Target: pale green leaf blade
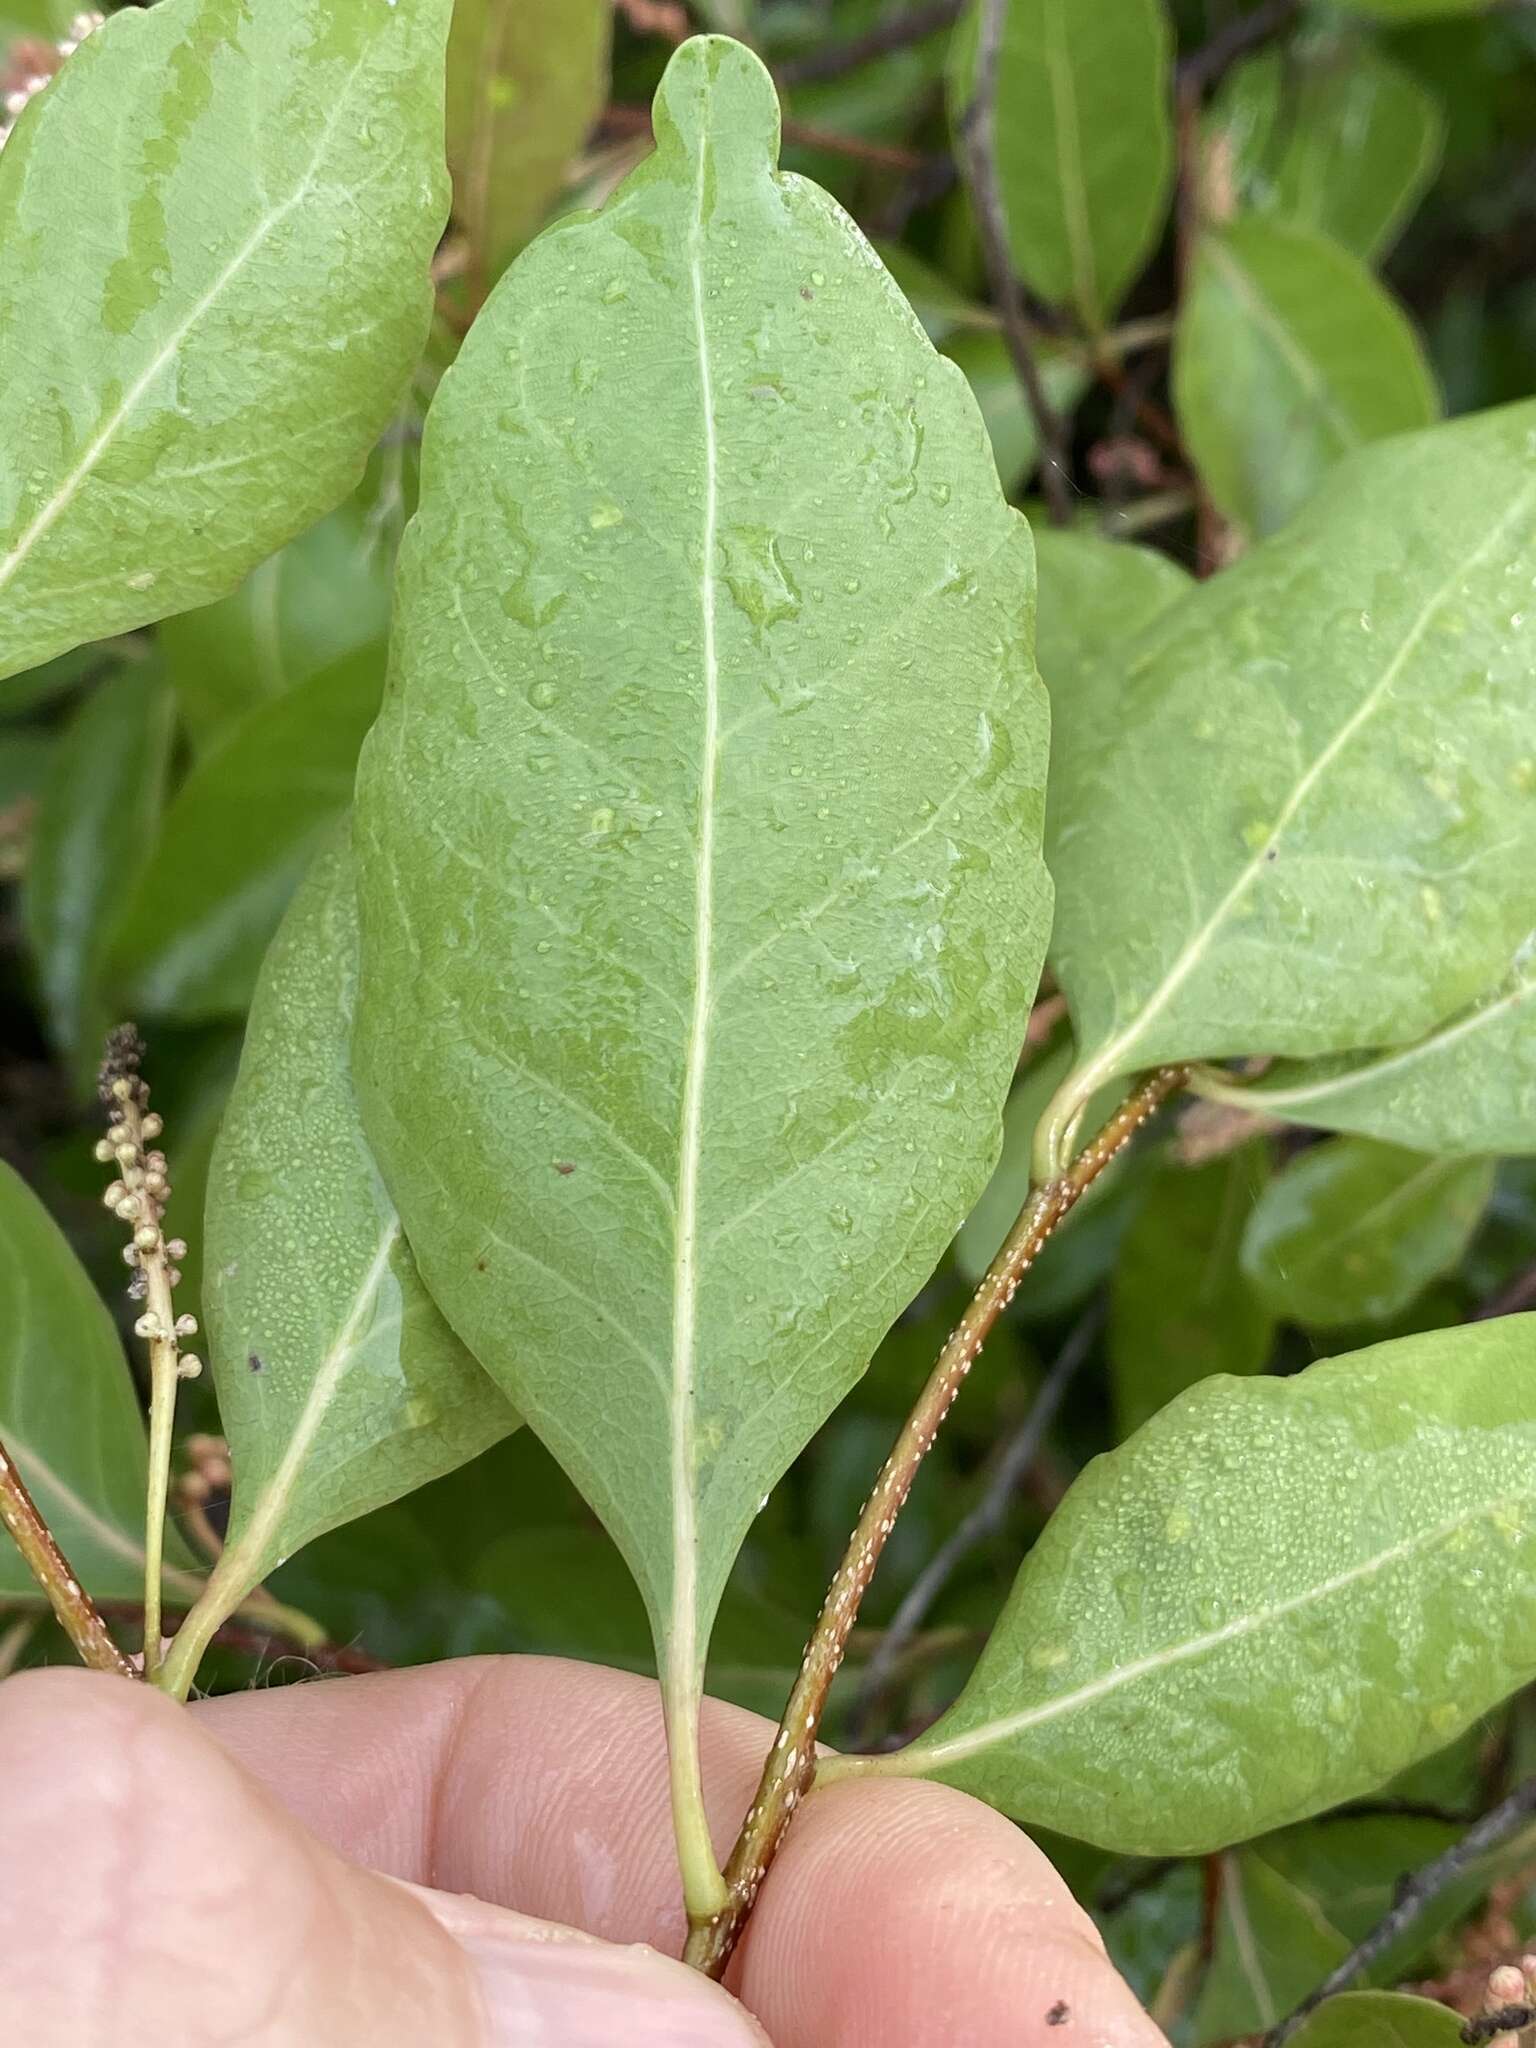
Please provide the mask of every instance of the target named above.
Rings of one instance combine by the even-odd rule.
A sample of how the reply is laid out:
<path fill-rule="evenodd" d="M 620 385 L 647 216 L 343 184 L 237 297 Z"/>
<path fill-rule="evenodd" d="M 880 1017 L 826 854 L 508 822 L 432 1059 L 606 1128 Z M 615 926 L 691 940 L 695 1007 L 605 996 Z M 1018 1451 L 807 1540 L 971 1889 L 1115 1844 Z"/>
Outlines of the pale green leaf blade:
<path fill-rule="evenodd" d="M 268 943 L 318 846 L 348 807 L 359 749 L 378 708 L 384 681 L 385 647 L 372 642 L 252 710 L 192 770 L 166 810 L 151 857 L 124 906 L 112 946 L 129 1009 L 148 1015 L 175 1015 L 180 1022 L 241 1014 L 249 1002 Z"/>
<path fill-rule="evenodd" d="M 538 226 L 602 106 L 605 97 L 612 16 L 611 0 L 456 0 L 447 51 L 447 152 L 454 185 L 454 218 L 468 240 L 481 283 L 494 280 L 508 259 Z"/>
<path fill-rule="evenodd" d="M 1536 1672 L 1536 1612 L 1528 1595 L 1536 1552 L 1536 1430 L 1529 1390 L 1536 1353 L 1536 1317 L 1526 1314 L 1398 1340 L 1319 1364 L 1292 1378 L 1211 1379 L 1181 1396 L 1125 1444 L 1087 1467 L 1025 1562 L 1007 1606 L 962 1697 L 936 1725 L 899 1756 L 840 1768 L 939 1777 L 987 1799 L 1013 1816 L 1127 1853 L 1200 1854 L 1363 1795 L 1450 1740 Z"/>
<path fill-rule="evenodd" d="M 63 730 L 36 813 L 23 895 L 24 922 L 54 1043 L 77 1069 L 94 1067 L 109 1023 L 101 985 L 106 940 L 126 889 L 146 858 L 158 827 L 174 726 L 174 700 L 158 663 L 148 663 L 100 683 L 75 711 Z"/>
<path fill-rule="evenodd" d="M 1242 1376 L 1264 1370 L 1274 1335 L 1274 1315 L 1246 1276 L 1239 1260 L 1245 1234 L 1269 1177 L 1268 1149 L 1262 1141 L 1250 1141 L 1229 1155 L 1192 1168 L 1166 1163 L 1129 1229 L 1112 1278 L 1108 1346 L 1118 1436 L 1125 1438 L 1184 1389 L 1219 1372 Z"/>
<path fill-rule="evenodd" d="M 1433 97 L 1413 75 L 1361 37 L 1326 33 L 1257 54 L 1231 72 L 1215 98 L 1206 127 L 1212 178 L 1234 191 L 1240 207 L 1324 232 L 1363 260 L 1379 257 L 1390 247 L 1435 175 L 1443 143 L 1444 119 Z"/>
<path fill-rule="evenodd" d="M 1059 899 L 1052 951 L 1085 1054 L 1062 1113 L 1109 1077 L 1168 1059 L 1262 1054 L 1310 1057 L 1410 1043 L 1496 986 L 1530 928 L 1530 901 L 1508 879 L 1536 871 L 1536 710 L 1528 683 L 1536 610 L 1527 606 L 1536 533 L 1536 405 L 1519 405 L 1452 423 L 1351 457 L 1297 523 L 1163 613 L 1125 656 L 1115 718 L 1089 727 L 1065 721 L 1054 752 L 1050 850 Z"/>
<path fill-rule="evenodd" d="M 1384 1991 L 1342 1993 L 1326 2001 L 1291 2038 L 1290 2048 L 1460 2048 L 1462 2022 L 1460 2015 L 1444 2005 L 1411 1995 Z"/>
<path fill-rule="evenodd" d="M 1273 1179 L 1248 1220 L 1242 1243 L 1242 1270 L 1276 1315 L 1307 1325 L 1323 1327 L 1382 1320 L 1406 1308 L 1432 1281 L 1458 1265 L 1492 1193 L 1495 1168 L 1493 1160 L 1429 1156 L 1367 1138 L 1342 1138 L 1309 1148 Z"/>
<path fill-rule="evenodd" d="M 343 843 L 318 856 L 274 942 L 253 1003 L 240 1068 L 215 1147 L 206 1205 L 204 1306 L 222 1423 L 233 1453 L 235 1487 L 221 1584 L 233 1600 L 311 1539 L 457 1467 L 517 1426 L 507 1400 L 453 1335 L 427 1294 L 363 1134 L 352 1089 L 349 1050 L 357 976 L 357 919 L 351 860 Z"/>
<path fill-rule="evenodd" d="M 1054 731 L 1065 721 L 1104 715 L 1112 698 L 1114 675 L 1099 673 L 1099 689 L 1089 698 L 1090 677 L 1105 654 L 1133 638 L 1192 586 L 1190 572 L 1151 548 L 1083 532 L 1037 527 L 1034 533 L 1038 579 L 1035 656 L 1052 702 Z"/>
<path fill-rule="evenodd" d="M 114 14 L 22 115 L 0 158 L 0 450 L 0 676 L 61 650 L 209 600 L 348 493 L 420 350 L 431 308 L 428 266 L 445 212 L 441 83 L 448 0 L 359 0 L 340 8 L 315 0 L 251 7 L 242 0 L 167 0 Z"/>
<path fill-rule="evenodd" d="M 1166 212 L 1172 173 L 1170 29 L 1159 0 L 1009 0 L 997 71 L 996 167 L 1014 260 L 1022 281 L 1049 303 L 1072 305 L 1091 330 L 1105 328 L 1159 238 Z M 970 102 L 975 69 L 975 8 L 953 45 L 950 86 L 951 122 L 958 127 Z"/>
<path fill-rule="evenodd" d="M 517 259 L 445 381 L 427 426 L 421 506 L 401 559 L 390 696 L 360 765 L 357 821 L 364 960 L 356 1053 L 365 1119 L 433 1295 L 597 1506 L 640 1581 L 672 1671 L 688 1687 L 729 1565 L 764 1493 L 865 1365 L 880 1335 L 927 1274 L 986 1176 L 1035 984 L 1049 889 L 1038 854 L 1045 721 L 1028 645 L 1033 572 L 1026 524 L 1003 505 L 981 423 L 960 373 L 936 355 L 854 226 L 816 187 L 773 171 L 776 110 L 767 75 L 743 49 L 699 38 L 673 57 L 658 104 L 659 149 L 600 214 L 556 224 Z"/>
<path fill-rule="evenodd" d="M 1220 510 L 1246 533 L 1264 535 L 1284 524 L 1343 455 L 1371 441 L 1432 424 L 1440 404 L 1426 356 L 1404 313 L 1355 257 L 1324 234 L 1274 219 L 1249 218 L 1202 237 L 1174 339 L 1173 388 L 1180 427 L 1203 482 Z"/>
<path fill-rule="evenodd" d="M 194 748 L 203 753 L 259 705 L 294 688 L 325 667 L 374 643 L 382 649 L 389 623 L 392 558 L 353 503 L 343 507 L 259 565 L 230 596 L 162 622 L 156 636 Z"/>
<path fill-rule="evenodd" d="M 1450 1017 L 1415 1044 L 1362 1055 L 1311 1062 L 1281 1062 L 1250 1087 L 1214 1085 L 1223 1098 L 1301 1124 L 1362 1134 L 1433 1153 L 1536 1154 L 1536 932 L 1523 939 L 1509 975 L 1487 996 Z"/>
<path fill-rule="evenodd" d="M 64 1237 L 42 1205 L 10 1167 L 0 1162 L 0 1439 L 85 1588 L 98 1600 L 137 1601 L 143 1599 L 146 1450 L 143 1418 L 113 1319 Z M 13 1543 L 0 1531 L 0 1598 L 41 1597 Z"/>

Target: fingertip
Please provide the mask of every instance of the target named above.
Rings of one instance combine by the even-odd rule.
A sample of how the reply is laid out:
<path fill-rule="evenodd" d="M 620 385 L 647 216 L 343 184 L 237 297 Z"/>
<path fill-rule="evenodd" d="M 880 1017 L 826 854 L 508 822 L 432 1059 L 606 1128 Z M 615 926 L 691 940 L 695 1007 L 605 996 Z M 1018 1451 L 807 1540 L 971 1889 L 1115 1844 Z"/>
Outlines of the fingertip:
<path fill-rule="evenodd" d="M 79 1672 L 50 1671 L 0 1686 L 0 1833 L 9 1850 L 0 1874 L 0 1952 L 7 1956 L 7 2009 L 25 2016 L 27 2048 L 76 2048 L 84 2041 L 162 2041 L 168 2013 L 206 2039 L 241 2038 L 278 2048 L 314 2039 L 367 2039 L 373 2048 L 430 2038 L 445 2048 L 480 2048 L 475 1988 L 463 1957 L 419 1904 L 383 1879 L 348 1867 L 292 1820 L 178 1705 L 144 1684 Z"/>
<path fill-rule="evenodd" d="M 759 2014 L 779 2048 L 808 2048 L 834 2040 L 840 2048 L 880 2048 L 897 2039 L 907 2048 L 945 2048 L 956 2039 L 984 2048 L 1165 2048 L 1163 2038 L 1110 1964 L 1094 1926 L 1040 1850 L 1005 1819 L 949 1788 L 912 1781 L 835 1784 L 808 1800 L 780 1853 L 743 1946 L 738 1975 L 743 1998 Z"/>
<path fill-rule="evenodd" d="M 528 2048 L 545 2041 L 563 2048 L 608 2048 L 619 2040 L 629 2048 L 770 2048 L 766 2036 L 737 2000 L 695 1972 L 641 1944 L 614 1946 L 577 1931 L 506 1911 L 470 1897 L 421 1891 L 417 1895 L 467 1957 L 485 2003 L 487 2048 Z"/>

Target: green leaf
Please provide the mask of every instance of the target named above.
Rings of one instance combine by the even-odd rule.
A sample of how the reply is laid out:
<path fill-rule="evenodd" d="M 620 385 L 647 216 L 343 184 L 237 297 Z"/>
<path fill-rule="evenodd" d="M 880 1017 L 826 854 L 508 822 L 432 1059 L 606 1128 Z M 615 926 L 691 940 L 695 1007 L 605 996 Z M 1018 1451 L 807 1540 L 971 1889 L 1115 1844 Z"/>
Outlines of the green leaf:
<path fill-rule="evenodd" d="M 1325 1327 L 1386 1318 L 1407 1307 L 1429 1283 L 1458 1264 L 1491 1196 L 1495 1167 L 1491 1160 L 1431 1157 L 1366 1138 L 1347 1138 L 1316 1145 L 1291 1162 L 1266 1188 L 1247 1224 L 1242 1247 L 1242 1270 L 1275 1314 L 1300 1323 Z"/>
<path fill-rule="evenodd" d="M 494 280 L 514 252 L 538 226 L 602 106 L 606 90 L 612 11 L 610 0 L 455 0 L 448 49 L 447 96 L 447 155 L 453 176 L 455 220 L 466 236 L 484 279 Z"/>
<path fill-rule="evenodd" d="M 1221 1859 L 1221 1889 L 1211 1961 L 1191 2023 L 1192 2038 L 1199 2043 L 1232 2042 L 1240 2036 L 1263 2034 L 1276 2025 L 1349 1953 L 1351 1945 L 1329 1921 L 1317 1900 L 1277 1871 L 1252 1849 Z"/>
<path fill-rule="evenodd" d="M 1108 1340 L 1118 1435 L 1122 1439 L 1188 1387 L 1216 1373 L 1251 1374 L 1266 1368 L 1273 1339 L 1273 1315 L 1246 1278 L 1238 1259 L 1244 1233 L 1269 1175 L 1268 1147 L 1261 1141 L 1246 1144 L 1228 1156 L 1193 1168 L 1165 1164 L 1129 1228 L 1113 1276 Z"/>
<path fill-rule="evenodd" d="M 1024 284 L 1047 302 L 1072 305 L 1091 330 L 1103 330 L 1155 245 L 1164 224 L 1172 172 L 1170 31 L 1159 0 L 1009 0 L 997 71 L 996 166 L 1014 261 Z M 950 83 L 951 122 L 958 129 L 972 96 L 976 56 L 976 9 L 972 9 L 953 43 Z"/>
<path fill-rule="evenodd" d="M 106 938 L 123 896 L 148 855 L 159 822 L 173 730 L 174 699 L 157 664 L 147 664 L 107 680 L 84 699 L 62 732 L 36 814 L 23 898 L 24 921 L 53 1042 L 78 1069 L 90 1068 L 99 1057 L 102 1034 L 110 1022 L 100 989 Z"/>
<path fill-rule="evenodd" d="M 1536 1555 L 1536 1425 L 1529 1396 L 1536 1318 L 1525 1314 L 1397 1340 L 1319 1364 L 1292 1378 L 1210 1379 L 1179 1397 L 1125 1444 L 1087 1467 L 1031 1552 L 976 1670 L 957 1703 L 910 1748 L 891 1758 L 850 1760 L 825 1773 L 935 1776 L 981 1796 L 1015 1817 L 1132 1854 L 1201 1854 L 1367 1793 L 1452 1738 L 1536 1672 L 1536 1612 L 1527 1596 Z"/>
<path fill-rule="evenodd" d="M 1311 1062 L 1280 1062 L 1252 1086 L 1214 1084 L 1212 1094 L 1294 1122 L 1381 1138 L 1426 1152 L 1504 1155 L 1536 1152 L 1536 936 L 1533 932 L 1519 945 L 1511 971 L 1492 993 L 1450 1018 L 1413 1044 L 1363 1055 Z"/>
<path fill-rule="evenodd" d="M 964 370 L 986 424 L 1000 478 L 1007 493 L 1015 492 L 1037 465 L 1039 454 L 1038 429 L 1004 342 L 995 332 L 959 331 L 944 341 L 942 352 Z M 1048 398 L 1058 412 L 1070 416 L 1088 381 L 1080 361 L 1055 350 L 1042 351 L 1041 376 Z"/>
<path fill-rule="evenodd" d="M 1390 22 L 1418 21 L 1484 12 L 1491 6 L 1493 0 L 1337 0 L 1346 11 Z"/>
<path fill-rule="evenodd" d="M 392 562 L 354 506 L 345 506 L 258 566 L 234 594 L 162 623 L 156 636 L 195 748 L 202 753 L 255 707 L 296 687 L 324 667 L 385 640 L 388 628 Z"/>
<path fill-rule="evenodd" d="M 1133 637 L 1192 586 L 1190 574 L 1166 556 L 1150 548 L 1084 533 L 1037 526 L 1034 531 L 1038 584 L 1036 628 L 1036 659 L 1052 700 L 1053 728 L 1063 720 L 1098 715 L 1105 690 L 1115 687 L 1115 674 L 1101 675 L 1099 689 L 1091 699 L 1087 694 L 1089 674 L 1106 655 Z"/>
<path fill-rule="evenodd" d="M 0 1439 L 85 1588 L 98 1600 L 139 1601 L 143 1597 L 146 1448 L 142 1415 L 112 1317 L 65 1239 L 42 1205 L 10 1167 L 0 1162 Z M 0 1598 L 37 1598 L 39 1593 L 15 1546 L 0 1539 Z M 187 1554 L 168 1528 L 168 1557 L 179 1564 Z"/>
<path fill-rule="evenodd" d="M 1291 2048 L 1456 2048 L 1461 2040 L 1462 2017 L 1444 2005 L 1413 1996 L 1383 1991 L 1341 1993 L 1321 2006 L 1291 2039 Z"/>
<path fill-rule="evenodd" d="M 357 0 L 342 9 L 316 0 L 250 8 L 243 0 L 166 0 L 114 14 L 24 112 L 0 159 L 0 238 L 8 258 L 0 305 L 0 676 L 63 650 L 213 598 L 348 493 L 419 352 L 431 310 L 428 265 L 444 219 L 441 74 L 447 0 Z"/>
<path fill-rule="evenodd" d="M 1323 232 L 1363 260 L 1379 257 L 1390 248 L 1436 173 L 1443 142 L 1444 121 L 1436 102 L 1414 76 L 1358 36 L 1325 34 L 1261 52 L 1233 70 L 1217 94 L 1206 129 L 1213 176 L 1228 181 L 1242 208 Z"/>
<path fill-rule="evenodd" d="M 1452 1845 L 1465 1830 L 1458 1820 L 1406 1814 L 1350 1815 L 1342 1812 L 1265 1838 L 1252 1849 L 1281 1877 L 1310 1898 L 1351 1948 L 1366 1937 L 1394 1905 L 1404 1873 L 1421 1869 Z M 1421 1964 L 1442 1930 L 1453 1925 L 1485 1894 L 1490 1880 L 1514 1854 L 1528 1852 L 1528 1839 L 1515 1838 L 1497 1853 L 1474 1860 L 1457 1881 L 1438 1894 L 1362 1974 L 1362 1984 L 1391 1985 Z"/>
<path fill-rule="evenodd" d="M 426 428 L 421 507 L 402 552 L 389 700 L 360 763 L 357 821 L 364 958 L 356 1053 L 364 1118 L 434 1297 L 597 1507 L 639 1581 L 662 1647 L 675 1733 L 685 1727 L 719 1590 L 764 1494 L 865 1366 L 881 1334 L 928 1274 L 986 1177 L 1036 978 L 1050 891 L 1039 856 L 1045 712 L 1028 645 L 1033 572 L 1026 524 L 1002 503 L 980 419 L 959 371 L 936 356 L 853 224 L 813 185 L 774 173 L 777 106 L 761 64 L 732 43 L 700 37 L 673 56 L 657 102 L 658 149 L 600 213 L 554 225 L 512 266 L 444 382 Z"/>
<path fill-rule="evenodd" d="M 158 840 L 114 934 L 114 957 L 132 1009 L 185 1022 L 241 1013 L 248 1005 L 267 945 L 319 844 L 348 806 L 359 748 L 377 711 L 383 686 L 385 649 L 372 643 L 249 713 L 191 772 L 165 813 Z"/>
<path fill-rule="evenodd" d="M 1449 1847 L 1462 1831 L 1455 1822 L 1420 1817 L 1332 1815 L 1321 1821 L 1275 1834 L 1223 1860 L 1221 1905 L 1214 1952 L 1192 2026 L 1197 2042 L 1224 2042 L 1265 2032 L 1299 2004 L 1392 1908 L 1404 1874 L 1421 1868 Z M 1430 1904 L 1362 1978 L 1367 1983 L 1390 1984 L 1408 1974 L 1430 1950 L 1437 1933 L 1460 1919 L 1486 1890 L 1490 1873 L 1486 1859 Z"/>
<path fill-rule="evenodd" d="M 204 1303 L 221 1414 L 233 1455 L 235 1483 L 227 1546 L 215 1580 L 229 1605 L 304 1543 L 466 1462 L 517 1425 L 505 1398 L 451 1332 L 428 1296 L 364 1137 L 352 1088 L 349 1053 L 357 973 L 357 920 L 351 864 L 343 844 L 319 855 L 272 946 L 252 1008 L 240 1069 L 215 1148 L 207 1198 Z"/>
<path fill-rule="evenodd" d="M 33 809 L 49 777 L 58 742 L 54 733 L 29 728 L 0 733 L 0 874 L 10 880 L 24 868 Z"/>
<path fill-rule="evenodd" d="M 953 279 L 900 242 L 875 237 L 872 245 L 931 339 L 937 344 L 958 331 L 996 332 L 1000 323 L 996 311 L 969 298 Z"/>
<path fill-rule="evenodd" d="M 1357 259 L 1326 235 L 1276 219 L 1250 218 L 1202 236 L 1174 340 L 1173 389 L 1181 430 L 1203 482 L 1222 513 L 1245 531 L 1262 536 L 1285 523 L 1344 454 L 1368 442 L 1428 425 L 1436 419 L 1440 405 L 1428 361 L 1404 313 Z"/>
<path fill-rule="evenodd" d="M 1059 893 L 1053 955 L 1085 1055 L 1052 1120 L 1058 1150 L 1074 1107 L 1108 1078 L 1169 1059 L 1268 1053 L 1307 1057 L 1410 1043 L 1482 996 L 1504 973 L 1530 926 L 1530 905 L 1507 879 L 1536 868 L 1536 745 L 1528 678 L 1536 609 L 1527 612 L 1536 504 L 1531 458 L 1536 406 L 1522 405 L 1456 422 L 1349 459 L 1296 524 L 1162 613 L 1124 658 L 1116 720 L 1063 724 L 1053 760 L 1052 865 Z"/>

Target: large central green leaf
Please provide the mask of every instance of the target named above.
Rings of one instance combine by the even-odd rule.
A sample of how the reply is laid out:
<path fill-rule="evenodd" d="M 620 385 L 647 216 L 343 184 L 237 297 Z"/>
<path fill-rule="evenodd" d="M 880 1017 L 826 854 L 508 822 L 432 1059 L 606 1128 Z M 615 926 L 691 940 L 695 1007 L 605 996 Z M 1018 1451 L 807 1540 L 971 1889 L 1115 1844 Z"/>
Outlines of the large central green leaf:
<path fill-rule="evenodd" d="M 727 1570 L 764 1494 L 853 1380 L 984 1184 L 1042 950 L 1050 893 L 1040 857 L 1046 714 L 1029 647 L 1034 575 L 1027 526 L 1001 499 L 981 420 L 960 371 L 938 357 L 859 232 L 822 191 L 774 169 L 778 109 L 759 62 L 729 41 L 701 38 L 673 57 L 657 103 L 658 150 L 600 214 L 559 222 L 516 261 L 444 381 L 426 430 L 420 511 L 402 553 L 391 691 L 360 768 L 357 817 L 363 944 L 356 1069 L 370 1136 L 435 1299 L 597 1506 L 638 1577 L 684 1707 Z"/>

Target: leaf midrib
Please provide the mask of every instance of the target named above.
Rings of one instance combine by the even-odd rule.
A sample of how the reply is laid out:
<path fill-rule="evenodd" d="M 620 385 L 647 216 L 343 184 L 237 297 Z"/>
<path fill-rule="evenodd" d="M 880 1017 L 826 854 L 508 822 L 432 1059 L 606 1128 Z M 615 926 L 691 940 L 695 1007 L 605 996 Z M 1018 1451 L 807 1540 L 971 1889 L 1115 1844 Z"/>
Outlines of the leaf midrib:
<path fill-rule="evenodd" d="M 1089 1705 L 1145 1677 L 1193 1660 L 1321 1602 L 1451 1538 L 1464 1528 L 1530 1506 L 1536 1493 L 1528 1490 L 1479 1504 L 1426 1531 L 1421 1531 L 1286 1599 L 1118 1667 L 1068 1693 L 1012 1715 L 1002 1716 L 947 1740 L 915 1745 L 890 1759 L 893 1765 L 900 1757 L 904 1776 L 946 1767 Z"/>
<path fill-rule="evenodd" d="M 1256 850 L 1200 928 L 1186 942 L 1159 983 L 1131 1020 L 1080 1072 L 1075 1094 L 1084 1101 L 1102 1082 L 1125 1070 L 1122 1062 L 1200 964 L 1219 930 L 1262 872 L 1304 804 L 1349 744 L 1378 712 L 1433 620 L 1461 583 L 1527 511 L 1536 495 L 1536 482 L 1526 487 L 1473 550 L 1457 562 L 1415 617 L 1398 648 L 1375 683 L 1298 780 L 1280 810 L 1270 834 Z"/>
<path fill-rule="evenodd" d="M 1347 450 L 1361 444 L 1362 436 L 1332 395 L 1320 368 L 1228 244 L 1213 238 L 1209 245 L 1210 256 L 1236 294 L 1254 314 L 1262 330 L 1268 334 L 1317 411 Z"/>
<path fill-rule="evenodd" d="M 1326 1101 L 1332 1096 L 1349 1093 L 1357 1087 L 1373 1085 L 1385 1077 L 1435 1055 L 1483 1029 L 1507 1012 L 1536 996 L 1536 975 L 1530 981 L 1522 980 L 1502 996 L 1475 1009 L 1391 1055 L 1304 1086 L 1266 1090 L 1259 1085 L 1246 1092 L 1243 1099 L 1265 1108 L 1307 1105 Z"/>
<path fill-rule="evenodd" d="M 362 1328 L 377 1299 L 379 1290 L 402 1232 L 398 1216 L 390 1213 L 336 1338 L 316 1372 L 281 1459 L 263 1487 L 253 1511 L 224 1557 L 234 1571 L 243 1563 L 252 1569 L 252 1585 L 268 1567 L 267 1553 L 295 1490 L 310 1448 L 358 1350 Z"/>
<path fill-rule="evenodd" d="M 702 250 L 710 143 L 707 133 L 699 141 L 689 253 L 690 298 L 698 369 L 705 478 L 701 519 L 699 588 L 702 703 L 701 755 L 695 859 L 694 982 L 684 1059 L 678 1182 L 674 1224 L 673 1326 L 670 1446 L 673 1507 L 673 1569 L 670 1608 L 669 1664 L 692 1677 L 700 1665 L 697 1616 L 698 1544 L 694 1425 L 699 1244 L 698 1199 L 704 1096 L 712 1007 L 715 809 L 720 747 L 715 558 L 718 534 L 719 469 L 712 368 L 705 305 Z"/>
<path fill-rule="evenodd" d="M 1059 0 L 1051 0 L 1047 13 L 1044 58 L 1055 121 L 1065 220 L 1080 308 L 1091 327 L 1097 327 L 1101 320 L 1090 211 L 1082 155 L 1080 123 L 1070 57 L 1063 40 L 1063 16 Z"/>

